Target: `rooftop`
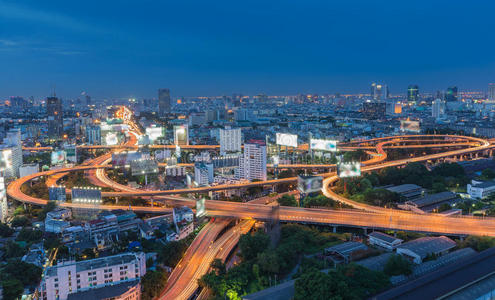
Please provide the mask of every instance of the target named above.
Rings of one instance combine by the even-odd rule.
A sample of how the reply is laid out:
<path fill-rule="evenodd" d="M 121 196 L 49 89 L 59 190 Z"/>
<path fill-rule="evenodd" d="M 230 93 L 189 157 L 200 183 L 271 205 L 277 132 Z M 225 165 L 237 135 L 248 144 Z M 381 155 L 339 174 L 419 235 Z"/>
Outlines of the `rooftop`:
<path fill-rule="evenodd" d="M 349 241 L 351 242 L 345 242 L 325 249 L 326 252 L 336 252 L 343 255 L 347 255 L 350 254 L 355 251 L 360 250 L 367 250 L 368 248 L 367 246 L 362 243 L 353 241 Z"/>
<path fill-rule="evenodd" d="M 392 243 L 397 240 L 401 241 L 403 241 L 394 237 L 381 232 L 375 231 L 371 233 L 370 232 L 369 236 L 374 238 L 379 239 L 387 243 Z"/>
<path fill-rule="evenodd" d="M 452 192 L 448 191 L 444 191 L 446 192 L 441 192 L 439 193 L 426 195 L 425 197 L 420 198 L 413 200 L 409 201 L 414 203 L 419 208 L 439 203 L 447 201 L 452 201 L 458 198 L 456 194 Z"/>
<path fill-rule="evenodd" d="M 406 249 L 411 251 L 417 254 L 422 258 L 424 258 L 430 254 L 435 253 L 439 253 L 453 248 L 457 245 L 454 241 L 444 236 L 438 237 L 425 237 L 419 238 L 403 244 L 397 247 L 397 249 Z"/>
<path fill-rule="evenodd" d="M 408 193 L 416 190 L 420 190 L 423 188 L 419 186 L 414 184 L 401 184 L 403 185 L 399 185 L 386 188 L 388 190 L 392 192 L 399 193 Z"/>
<path fill-rule="evenodd" d="M 84 291 L 75 293 L 69 294 L 67 300 L 83 300 L 92 299 L 96 300 L 109 299 L 119 296 L 125 293 L 130 289 L 138 285 L 140 280 L 132 280 L 117 284 L 89 290 Z"/>
<path fill-rule="evenodd" d="M 61 266 L 74 265 L 76 266 L 76 272 L 82 272 L 88 270 L 96 269 L 101 268 L 107 266 L 111 266 L 121 264 L 131 263 L 137 259 L 136 255 L 133 253 L 125 253 L 117 255 L 111 256 L 82 261 L 71 261 L 62 263 Z M 47 269 L 47 276 L 57 276 L 57 269 L 59 265 L 55 266 L 49 267 Z"/>

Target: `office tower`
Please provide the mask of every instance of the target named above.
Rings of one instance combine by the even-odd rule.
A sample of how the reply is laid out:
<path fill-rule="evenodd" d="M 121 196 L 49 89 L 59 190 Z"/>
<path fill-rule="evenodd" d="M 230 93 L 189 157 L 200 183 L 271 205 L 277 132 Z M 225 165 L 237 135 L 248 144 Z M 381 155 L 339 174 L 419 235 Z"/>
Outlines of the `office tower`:
<path fill-rule="evenodd" d="M 267 171 L 266 166 L 267 160 L 266 145 L 264 141 L 256 140 L 252 140 L 244 145 L 244 153 L 242 158 L 241 156 L 240 165 L 236 172 L 236 176 L 241 179 L 253 180 L 255 179 L 262 180 L 266 180 L 267 176 Z"/>
<path fill-rule="evenodd" d="M 389 95 L 389 93 L 388 86 L 386 85 L 374 83 L 372 83 L 371 88 L 371 96 L 373 100 L 384 100 L 388 99 Z"/>
<path fill-rule="evenodd" d="M 451 86 L 453 87 L 448 87 L 446 92 L 445 95 L 445 100 L 448 102 L 457 101 L 458 88 L 455 86 Z"/>
<path fill-rule="evenodd" d="M 220 129 L 219 131 L 220 145 L 220 154 L 223 155 L 229 152 L 240 152 L 241 150 L 241 141 L 242 137 L 240 128 L 237 128 L 233 129 L 229 127 L 224 128 L 226 129 Z"/>
<path fill-rule="evenodd" d="M 363 115 L 369 119 L 380 119 L 384 117 L 385 117 L 386 111 L 386 102 L 372 101 L 365 101 L 363 104 Z"/>
<path fill-rule="evenodd" d="M 41 286 L 45 289 L 41 292 L 46 295 L 46 300 L 64 300 L 68 299 L 70 294 L 82 293 L 91 290 L 95 292 L 98 289 L 123 283 L 130 283 L 139 282 L 139 278 L 146 274 L 146 255 L 142 252 L 137 252 L 133 253 L 129 252 L 111 256 L 81 261 L 76 261 L 72 260 L 59 262 L 55 266 L 51 266 L 46 269 Z M 138 297 L 127 298 L 113 297 L 105 297 L 97 299 L 140 299 L 140 292 Z M 94 299 L 94 295 L 89 294 L 87 299 Z M 78 297 L 74 297 L 74 299 L 83 299 Z"/>
<path fill-rule="evenodd" d="M 437 119 L 442 117 L 445 113 L 445 102 L 440 99 L 437 99 L 432 102 L 432 117 L 436 118 Z"/>
<path fill-rule="evenodd" d="M 407 91 L 407 98 L 409 102 L 418 102 L 419 98 L 419 89 L 418 85 L 409 85 Z"/>
<path fill-rule="evenodd" d="M 160 117 L 164 117 L 165 116 L 169 113 L 171 112 L 171 107 L 170 90 L 168 89 L 159 89 L 158 92 L 158 112 Z"/>
<path fill-rule="evenodd" d="M 101 127 L 98 125 L 87 125 L 86 128 L 86 140 L 88 144 L 93 145 L 100 145 L 101 143 Z"/>
<path fill-rule="evenodd" d="M 489 83 L 488 96 L 488 100 L 491 102 L 495 102 L 495 83 Z"/>
<path fill-rule="evenodd" d="M 186 124 L 182 124 L 184 125 L 175 125 L 174 128 L 174 144 L 180 146 L 185 145 L 189 145 L 189 138 L 188 125 Z"/>
<path fill-rule="evenodd" d="M 5 185 L 4 177 L 0 177 L 0 220 L 2 223 L 6 222 L 6 220 L 8 216 L 8 206 L 6 190 Z"/>
<path fill-rule="evenodd" d="M 211 163 L 197 162 L 199 163 L 195 163 L 194 171 L 195 181 L 198 186 L 204 186 L 213 183 L 214 179 L 214 171 L 213 164 Z"/>
<path fill-rule="evenodd" d="M 48 137 L 51 139 L 61 139 L 63 132 L 63 118 L 62 103 L 60 99 L 56 97 L 48 97 L 46 103 L 46 107 L 48 123 Z"/>
<path fill-rule="evenodd" d="M 10 129 L 7 133 L 7 135 L 3 141 L 4 143 L 5 144 L 12 148 L 12 168 L 14 172 L 14 174 L 12 175 L 19 177 L 19 169 L 22 165 L 22 151 L 21 130 L 17 128 L 15 129 Z"/>

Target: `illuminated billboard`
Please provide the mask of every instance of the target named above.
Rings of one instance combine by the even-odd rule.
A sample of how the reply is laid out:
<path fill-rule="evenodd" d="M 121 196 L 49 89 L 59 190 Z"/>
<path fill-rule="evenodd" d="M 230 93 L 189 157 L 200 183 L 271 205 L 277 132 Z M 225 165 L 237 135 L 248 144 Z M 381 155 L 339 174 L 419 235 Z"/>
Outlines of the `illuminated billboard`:
<path fill-rule="evenodd" d="M 118 138 L 116 133 L 110 132 L 106 134 L 105 139 L 105 144 L 108 145 L 117 145 L 118 143 Z"/>
<path fill-rule="evenodd" d="M 204 216 L 206 213 L 205 198 L 201 198 L 201 199 L 196 200 L 196 217 L 198 218 Z"/>
<path fill-rule="evenodd" d="M 138 160 L 134 160 L 130 162 L 131 171 L 131 175 L 134 176 L 151 174 L 155 174 L 158 173 L 158 165 L 156 161 L 152 159 L 142 159 Z"/>
<path fill-rule="evenodd" d="M 298 146 L 297 141 L 298 138 L 297 135 L 280 133 L 276 133 L 276 144 L 282 146 L 294 147 L 295 148 Z"/>
<path fill-rule="evenodd" d="M 188 126 L 186 125 L 177 125 L 175 126 L 174 127 L 174 144 L 177 145 L 188 145 L 189 143 L 188 138 L 189 140 L 188 131 Z"/>
<path fill-rule="evenodd" d="M 316 139 L 311 139 L 310 142 L 310 149 L 313 150 L 329 151 L 333 152 L 337 151 L 337 141 L 332 140 Z"/>
<path fill-rule="evenodd" d="M 66 145 L 64 148 L 64 149 L 66 153 L 66 160 L 69 162 L 73 163 L 77 163 L 77 154 L 76 145 Z"/>
<path fill-rule="evenodd" d="M 89 204 L 94 204 L 96 205 L 101 204 L 101 191 L 99 188 L 89 187 L 73 187 L 71 191 L 71 195 L 72 203 Z"/>
<path fill-rule="evenodd" d="M 410 132 L 419 133 L 420 131 L 420 125 L 419 121 L 403 120 L 402 119 L 400 130 L 404 132 Z"/>
<path fill-rule="evenodd" d="M 164 131 L 165 131 L 163 127 L 147 127 L 145 131 L 151 142 L 152 143 L 158 139 L 164 136 Z"/>
<path fill-rule="evenodd" d="M 339 163 L 337 166 L 337 172 L 339 177 L 342 178 L 353 177 L 357 177 L 361 176 L 361 166 L 360 162 L 351 162 L 349 163 Z"/>
<path fill-rule="evenodd" d="M 274 167 L 277 167 L 280 163 L 280 159 L 278 155 L 274 155 L 276 156 L 272 156 L 272 163 Z"/>
<path fill-rule="evenodd" d="M 10 149 L 2 149 L 0 153 L 0 171 L 2 171 L 13 168 L 12 167 L 12 150 Z"/>
<path fill-rule="evenodd" d="M 323 177 L 321 176 L 298 176 L 298 182 L 297 189 L 302 193 L 306 193 L 304 194 L 310 193 L 317 192 L 321 190 L 323 186 Z"/>
<path fill-rule="evenodd" d="M 66 160 L 66 152 L 62 150 L 57 150 L 59 151 L 53 151 L 51 154 L 51 164 L 53 165 L 57 165 L 64 164 Z"/>

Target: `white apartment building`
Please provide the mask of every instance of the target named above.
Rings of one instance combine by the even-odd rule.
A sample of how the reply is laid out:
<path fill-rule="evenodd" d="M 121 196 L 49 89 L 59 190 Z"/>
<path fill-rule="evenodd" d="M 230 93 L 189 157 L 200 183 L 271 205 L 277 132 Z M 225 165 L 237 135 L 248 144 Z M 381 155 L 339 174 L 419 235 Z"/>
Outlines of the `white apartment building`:
<path fill-rule="evenodd" d="M 19 171 L 19 177 L 22 177 L 37 173 L 39 172 L 39 164 L 37 163 L 34 163 L 30 164 L 24 164 L 20 166 Z"/>
<path fill-rule="evenodd" d="M 224 128 L 226 129 L 220 129 L 219 131 L 220 143 L 220 155 L 224 155 L 229 152 L 240 152 L 241 150 L 242 137 L 241 130 L 242 129 L 238 128 L 233 129 L 229 127 Z"/>
<path fill-rule="evenodd" d="M 251 141 L 248 143 L 244 144 L 244 153 L 240 160 L 240 165 L 236 172 L 236 177 L 239 179 L 246 179 L 251 181 L 254 179 L 265 181 L 267 178 L 267 167 L 266 169 L 267 160 L 266 145 L 264 141 Z"/>
<path fill-rule="evenodd" d="M 495 182 L 493 181 L 480 181 L 472 180 L 472 182 L 471 183 L 467 185 L 467 192 L 470 196 L 471 198 L 476 199 L 481 199 L 495 192 Z"/>
<path fill-rule="evenodd" d="M 202 163 L 195 163 L 194 171 L 195 181 L 198 186 L 204 186 L 213 183 L 214 179 L 214 175 L 213 164 L 209 163 L 205 163 L 201 162 Z"/>
<path fill-rule="evenodd" d="M 5 177 L 19 177 L 19 169 L 23 163 L 22 150 L 21 134 L 19 129 L 10 129 L 7 133 L 6 137 L 3 141 L 3 144 L 1 145 L 0 154 L 2 156 L 0 166 L 0 170 Z"/>
<path fill-rule="evenodd" d="M 45 276 L 41 285 L 43 290 L 44 299 L 49 300 L 66 300 L 69 294 L 85 291 L 118 284 L 140 278 L 146 274 L 146 255 L 142 252 L 136 253 L 125 253 L 117 255 L 76 262 L 72 261 L 59 262 L 56 266 L 48 267 L 45 272 Z"/>

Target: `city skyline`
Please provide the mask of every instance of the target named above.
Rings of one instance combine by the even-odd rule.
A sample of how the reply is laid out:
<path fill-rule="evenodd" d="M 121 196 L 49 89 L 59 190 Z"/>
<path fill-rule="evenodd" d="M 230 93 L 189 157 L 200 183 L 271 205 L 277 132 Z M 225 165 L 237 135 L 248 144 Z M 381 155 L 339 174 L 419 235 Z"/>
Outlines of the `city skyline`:
<path fill-rule="evenodd" d="M 173 96 L 229 95 L 235 93 L 248 94 L 347 93 L 365 92 L 371 82 L 385 82 L 392 94 L 405 93 L 409 84 L 418 84 L 421 91 L 434 91 L 456 85 L 461 90 L 487 90 L 488 83 L 495 81 L 494 60 L 489 50 L 494 41 L 490 33 L 494 22 L 489 14 L 495 3 L 475 3 L 466 8 L 461 1 L 430 3 L 422 0 L 414 6 L 388 1 L 372 4 L 362 0 L 355 3 L 293 2 L 280 6 L 275 3 L 253 2 L 244 5 L 225 2 L 209 5 L 196 2 L 194 6 L 178 3 L 137 5 L 133 2 L 120 3 L 118 15 L 114 4 L 89 1 L 83 5 L 54 2 L 49 3 L 0 1 L 0 25 L 10 29 L 0 33 L 0 63 L 3 67 L 0 98 L 16 95 L 46 97 L 56 87 L 57 94 L 65 98 L 75 98 L 83 91 L 98 98 L 156 97 L 156 90 L 162 87 L 170 88 Z M 469 14 L 476 14 L 477 18 L 464 18 Z"/>

